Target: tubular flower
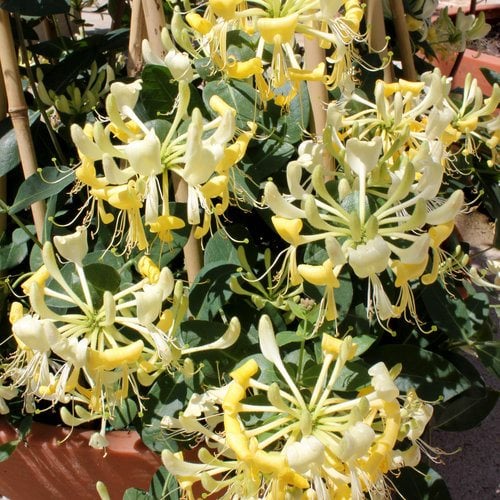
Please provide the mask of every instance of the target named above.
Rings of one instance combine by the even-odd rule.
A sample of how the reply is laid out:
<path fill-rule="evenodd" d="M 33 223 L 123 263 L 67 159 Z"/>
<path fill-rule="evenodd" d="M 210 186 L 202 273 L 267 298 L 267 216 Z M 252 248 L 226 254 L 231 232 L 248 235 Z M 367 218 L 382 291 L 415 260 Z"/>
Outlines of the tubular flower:
<path fill-rule="evenodd" d="M 299 149 L 299 158 L 287 165 L 288 194 L 280 192 L 270 180 L 264 188 L 264 202 L 274 214 L 272 219 L 275 230 L 288 245 L 282 270 L 288 269 L 291 285 L 297 285 L 305 281 L 325 288 L 325 319 L 336 319 L 334 289 L 339 286 L 337 278 L 346 264 L 359 278 L 368 280 L 368 308 L 384 326 L 391 317 L 408 316 L 418 322 L 411 285 L 418 280 L 428 285 L 444 274 L 448 256 L 440 247 L 453 230 L 455 217 L 463 206 L 463 192 L 459 190 L 452 193 L 448 199 L 439 198 L 443 175 L 438 149 L 428 142 L 422 142 L 417 152 L 401 150 L 398 138 L 390 145 L 389 137 L 376 135 L 371 140 L 361 139 L 366 130 L 358 129 L 359 137 L 342 138 L 328 126 L 325 132 L 325 145 L 315 145 L 314 151 L 307 141 Z M 329 260 L 321 262 L 300 262 L 301 248 L 322 241 Z M 322 165 L 325 146 L 336 162 L 338 169 L 332 180 L 326 181 L 332 174 Z M 400 296 L 393 304 L 382 284 L 381 275 L 387 276 Z"/>
<path fill-rule="evenodd" d="M 105 127 L 99 122 L 84 127 L 74 124 L 71 128 L 72 139 L 77 147 L 81 161 L 75 172 L 78 182 L 73 191 L 86 187 L 89 195 L 87 205 L 90 209 L 83 222 L 87 224 L 96 210 L 102 224 L 115 223 L 111 246 L 118 246 L 125 238 L 125 253 L 135 248 L 146 250 L 150 245 L 147 229 L 165 243 L 173 242 L 173 231 L 185 227 L 186 221 L 170 213 L 169 196 L 169 170 L 180 175 L 188 185 L 188 222 L 196 227 L 196 236 L 201 237 L 209 231 L 212 215 L 220 224 L 220 218 L 231 202 L 231 191 L 236 191 L 231 170 L 244 156 L 249 142 L 256 130 L 255 123 L 249 123 L 249 130 L 238 134 L 235 123 L 235 111 L 216 96 L 210 101 L 218 116 L 209 122 L 204 122 L 198 108 L 194 109 L 186 132 L 180 133 L 179 128 L 185 119 L 190 98 L 190 91 L 187 79 L 178 79 L 179 95 L 172 124 L 162 143 L 153 129 L 149 129 L 136 115 L 134 109 L 141 87 L 140 81 L 129 85 L 114 83 L 107 101 L 107 111 L 111 122 Z M 111 139 L 116 137 L 121 143 Z"/>
<path fill-rule="evenodd" d="M 209 391 L 204 395 L 194 395 L 183 413 L 177 418 L 166 417 L 162 422 L 165 427 L 199 435 L 205 440 L 207 447 L 199 450 L 197 463 L 186 462 L 181 455 L 166 450 L 161 454 L 164 465 L 177 479 L 187 498 L 193 498 L 193 485 L 199 482 L 207 494 L 217 494 L 219 498 L 261 498 L 284 499 L 289 497 L 365 499 L 365 493 L 388 494 L 384 475 L 406 465 L 399 448 L 407 438 L 418 456 L 411 465 L 419 462 L 418 441 L 432 414 L 432 407 L 422 402 L 412 390 L 407 398 L 400 395 L 391 373 L 381 362 L 368 369 L 372 380 L 354 399 L 345 399 L 334 392 L 345 363 L 354 358 L 357 348 L 350 336 L 342 340 L 325 334 L 321 343 L 323 357 L 316 383 L 310 387 L 300 385 L 284 365 L 269 317 L 262 316 L 259 325 L 259 338 L 262 355 L 275 366 L 278 380 L 269 385 L 258 380 L 259 365 L 254 359 L 249 360 L 231 373 L 231 383 L 219 389 Z M 247 398 L 259 393 L 260 398 L 247 403 Z M 222 423 L 223 432 L 215 432 Z"/>
<path fill-rule="evenodd" d="M 272 99 L 280 106 L 287 106 L 299 90 L 302 81 L 321 81 L 330 88 L 339 87 L 343 90 L 351 90 L 354 76 L 353 60 L 362 63 L 353 44 L 364 42 L 366 38 L 358 33 L 363 15 L 363 8 L 358 0 L 325 1 L 321 0 L 289 0 L 279 3 L 270 0 L 258 1 L 239 1 L 209 2 L 203 16 L 191 10 L 186 16 L 186 20 L 192 31 L 191 47 L 199 46 L 199 51 L 212 60 L 215 67 L 230 78 L 241 79 L 253 78 L 263 104 Z M 331 72 L 323 62 L 314 67 L 304 67 L 303 59 L 296 51 L 297 35 L 301 40 L 305 36 L 315 44 L 330 51 Z M 254 56 L 240 61 L 227 52 L 227 32 L 236 30 L 243 32 L 246 36 L 255 37 L 257 44 Z M 179 44 L 184 40 L 174 35 Z"/>
<path fill-rule="evenodd" d="M 74 415 L 64 409 L 62 416 L 66 423 L 73 425 L 100 418 L 104 429 L 107 420 L 113 420 L 114 410 L 129 394 L 134 394 L 140 405 L 139 384 L 149 386 L 162 371 L 182 369 L 182 355 L 187 355 L 196 349 L 179 347 L 176 333 L 187 309 L 187 302 L 181 281 L 176 284 L 169 268 L 158 269 L 146 256 L 139 262 L 139 270 L 143 277 L 140 281 L 118 290 L 97 293 L 84 268 L 86 253 L 86 230 L 80 229 L 76 234 L 53 239 L 61 257 L 68 260 L 64 273 L 59 268 L 52 243 L 45 243 L 42 253 L 44 269 L 48 275 L 43 281 L 32 279 L 29 291 L 31 311 L 25 314 L 16 307 L 11 312 L 12 329 L 18 348 L 5 368 L 6 377 L 11 379 L 13 388 L 24 391 L 27 410 L 33 411 L 36 401 L 41 400 L 74 404 Z M 234 342 L 239 332 L 238 325 L 233 322 L 225 336 L 217 342 L 203 347 L 218 349 L 224 348 Z M 166 300 L 172 303 L 171 308 L 163 309 Z M 70 270 L 73 281 L 67 279 Z"/>
<path fill-rule="evenodd" d="M 352 100 L 362 106 L 362 110 L 349 116 L 335 103 L 329 105 L 329 123 L 332 135 L 331 139 L 333 148 L 342 137 L 349 136 L 359 127 L 363 128 L 362 137 L 369 139 L 379 136 L 382 140 L 383 152 L 391 162 L 397 150 L 408 150 L 408 154 L 416 154 L 423 143 L 428 143 L 434 158 L 448 168 L 455 168 L 453 159 L 456 154 L 461 153 L 465 156 L 475 155 L 479 144 L 484 144 L 491 152 L 490 166 L 494 165 L 498 152 L 498 140 L 495 140 L 495 132 L 498 128 L 498 118 L 493 115 L 500 101 L 500 88 L 497 84 L 493 86 L 492 95 L 484 99 L 475 79 L 468 75 L 464 84 L 464 92 L 460 97 L 450 95 L 450 81 L 436 68 L 433 72 L 423 73 L 420 82 L 409 82 L 402 79 L 393 83 L 377 81 L 374 92 L 375 100 L 371 102 L 356 94 L 351 95 Z M 463 145 L 452 153 L 449 146 L 454 143 Z M 447 156 L 440 153 L 444 146 L 447 150 Z"/>

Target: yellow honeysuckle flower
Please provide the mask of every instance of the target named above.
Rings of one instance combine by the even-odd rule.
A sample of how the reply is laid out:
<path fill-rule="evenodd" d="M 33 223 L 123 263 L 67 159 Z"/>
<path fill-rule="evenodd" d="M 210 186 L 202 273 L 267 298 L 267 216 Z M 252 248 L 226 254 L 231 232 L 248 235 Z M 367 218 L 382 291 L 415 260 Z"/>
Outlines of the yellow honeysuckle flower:
<path fill-rule="evenodd" d="M 257 497 L 267 494 L 274 498 L 286 498 L 290 494 L 312 498 L 360 498 L 376 490 L 379 495 L 386 491 L 384 475 L 406 465 L 400 449 L 407 440 L 418 449 L 420 437 L 432 414 L 432 408 L 420 400 L 413 390 L 406 396 L 400 394 L 389 371 L 383 363 L 377 363 L 368 370 L 371 381 L 357 398 L 347 399 L 335 393 L 333 388 L 346 362 L 354 357 L 357 348 L 350 337 L 339 339 L 326 335 L 321 339 L 324 355 L 316 382 L 310 387 L 298 386 L 297 378 L 289 373 L 282 360 L 270 319 L 264 315 L 259 322 L 259 338 L 262 355 L 273 364 L 280 381 L 269 385 L 258 380 L 259 364 L 252 358 L 231 372 L 231 382 L 226 386 L 193 397 L 179 419 L 166 417 L 162 424 L 169 429 L 195 433 L 204 437 L 207 447 L 201 449 L 198 455 L 199 463 L 186 462 L 182 456 L 166 451 L 162 454 L 163 465 L 179 480 L 180 488 L 186 492 L 198 481 L 206 491 L 223 499 Z M 223 415 L 223 432 L 216 432 L 220 408 Z M 261 396 L 258 404 L 245 399 L 256 392 Z M 412 452 L 412 463 L 418 463 L 420 454 Z M 246 424 L 248 415 L 252 417 L 252 424 Z"/>

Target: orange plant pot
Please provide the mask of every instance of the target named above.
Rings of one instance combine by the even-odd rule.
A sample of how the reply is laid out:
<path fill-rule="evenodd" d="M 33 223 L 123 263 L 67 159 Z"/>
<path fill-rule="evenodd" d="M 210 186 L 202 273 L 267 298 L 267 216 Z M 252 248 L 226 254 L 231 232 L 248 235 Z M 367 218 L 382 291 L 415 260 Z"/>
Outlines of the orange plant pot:
<path fill-rule="evenodd" d="M 463 87 L 467 73 L 471 73 L 472 76 L 477 79 L 479 86 L 485 95 L 491 95 L 492 90 L 492 86 L 486 79 L 482 73 L 480 68 L 487 68 L 496 72 L 500 72 L 500 57 L 488 54 L 478 52 L 474 50 L 467 49 L 464 53 L 464 55 L 458 70 L 453 79 L 453 87 Z M 454 63 L 454 58 L 445 61 L 441 60 L 437 62 L 438 67 L 440 68 L 443 74 L 448 75 Z"/>
<path fill-rule="evenodd" d="M 87 500 L 99 498 L 95 485 L 98 480 L 106 484 L 112 500 L 121 500 L 126 489 L 132 487 L 148 490 L 150 481 L 161 463 L 160 457 L 146 447 L 136 431 L 110 431 L 106 436 L 109 442 L 107 453 L 90 447 L 88 441 L 93 431 L 74 429 L 37 423 L 33 423 L 31 431 L 24 442 L 19 444 L 16 450 L 6 461 L 0 462 L 0 495 L 4 495 L 11 500 Z M 0 419 L 0 445 L 17 438 L 16 432 L 4 419 Z"/>

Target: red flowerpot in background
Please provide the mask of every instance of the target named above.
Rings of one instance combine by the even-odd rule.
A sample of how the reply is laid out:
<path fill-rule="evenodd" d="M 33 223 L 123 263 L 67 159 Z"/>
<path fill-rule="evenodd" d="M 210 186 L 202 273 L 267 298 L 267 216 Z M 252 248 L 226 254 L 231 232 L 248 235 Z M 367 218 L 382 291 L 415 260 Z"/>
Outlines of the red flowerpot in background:
<path fill-rule="evenodd" d="M 487 68 L 496 72 L 500 72 L 500 58 L 496 56 L 478 52 L 473 50 L 467 49 L 464 53 L 461 63 L 453 79 L 453 87 L 463 87 L 466 75 L 470 72 L 473 77 L 477 79 L 479 86 L 485 95 L 491 95 L 492 87 L 481 72 L 481 68 Z M 437 64 L 445 76 L 449 74 L 454 62 L 454 58 L 447 60 L 439 60 Z"/>
<path fill-rule="evenodd" d="M 136 431 L 115 431 L 105 434 L 110 444 L 106 451 L 91 448 L 88 444 L 90 436 L 95 431 L 74 429 L 37 423 L 33 423 L 31 431 L 24 442 L 19 444 L 16 450 L 6 461 L 0 462 L 0 494 L 14 500 L 86 500 L 99 498 L 95 485 L 98 480 L 106 484 L 112 500 L 121 500 L 126 489 L 132 487 L 148 490 L 150 481 L 161 463 L 160 457 L 146 447 Z M 0 444 L 16 439 L 16 432 L 4 419 L 0 419 Z"/>

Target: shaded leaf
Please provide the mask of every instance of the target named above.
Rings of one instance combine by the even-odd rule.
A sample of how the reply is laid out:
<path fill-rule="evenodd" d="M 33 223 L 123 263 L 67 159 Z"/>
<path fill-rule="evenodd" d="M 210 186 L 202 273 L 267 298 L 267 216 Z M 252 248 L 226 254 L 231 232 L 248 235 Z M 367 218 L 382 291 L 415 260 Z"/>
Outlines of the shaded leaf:
<path fill-rule="evenodd" d="M 434 426 L 442 430 L 449 431 L 463 431 L 471 429 L 479 425 L 491 412 L 497 403 L 499 394 L 498 391 L 484 387 L 472 387 L 448 401 L 434 407 Z"/>
<path fill-rule="evenodd" d="M 236 110 L 236 119 L 237 127 L 246 130 L 248 121 L 255 121 L 256 117 L 256 104 L 258 100 L 257 94 L 254 88 L 250 85 L 244 82 L 236 81 L 229 82 L 221 80 L 208 82 L 203 91 L 203 100 L 207 109 L 210 110 L 209 102 L 211 97 L 218 96 L 230 106 Z"/>
<path fill-rule="evenodd" d="M 227 283 L 231 275 L 238 269 L 236 264 L 228 264 L 218 261 L 203 267 L 198 274 L 190 292 L 190 312 L 199 319 L 208 320 L 215 316 L 218 312 L 227 302 L 232 293 Z"/>
<path fill-rule="evenodd" d="M 69 13 L 70 9 L 70 4 L 68 0 L 2 0 L 0 3 L 0 7 L 10 12 L 17 13 L 27 16 L 32 16 L 41 17 L 53 14 L 65 13 Z"/>
<path fill-rule="evenodd" d="M 180 496 L 179 486 L 175 477 L 170 474 L 164 466 L 161 466 L 155 474 L 151 482 L 149 490 L 149 498 L 156 500 L 162 500 L 167 498 L 170 500 L 179 500 Z"/>
<path fill-rule="evenodd" d="M 424 500 L 452 500 L 445 482 L 441 476 L 434 470 L 425 464 L 420 464 L 415 469 L 408 467 L 403 468 L 396 474 L 391 476 L 391 481 L 394 483 L 401 498 Z"/>
<path fill-rule="evenodd" d="M 121 280 L 120 275 L 114 268 L 106 264 L 98 263 L 92 263 L 84 266 L 85 275 L 89 282 L 98 290 L 103 292 L 108 291 L 115 293 L 119 288 Z"/>
<path fill-rule="evenodd" d="M 445 402 L 470 387 L 470 383 L 455 367 L 450 361 L 435 353 L 413 345 L 395 345 L 378 346 L 366 354 L 365 360 L 373 364 L 382 360 L 390 368 L 398 363 L 402 363 L 402 371 L 396 380 L 396 384 L 405 393 L 411 388 L 415 388 L 420 398 L 430 401 L 436 400 L 442 397 Z"/>
<path fill-rule="evenodd" d="M 120 405 L 115 408 L 111 422 L 113 429 L 117 430 L 122 429 L 128 428 L 137 415 L 138 411 L 137 404 L 132 398 L 128 398 L 123 400 Z"/>
<path fill-rule="evenodd" d="M 144 500 L 149 499 L 151 498 L 148 492 L 145 491 L 134 487 L 135 488 L 129 488 L 124 492 L 123 496 L 123 500 Z"/>
<path fill-rule="evenodd" d="M 171 377 L 165 374 L 159 378 L 152 386 L 143 402 L 144 408 L 144 412 L 142 418 L 137 420 L 136 424 L 140 429 L 141 436 L 145 445 L 155 452 L 160 452 L 164 449 L 169 449 L 174 452 L 178 450 L 178 445 L 175 439 L 170 438 L 168 431 L 161 426 L 161 419 L 166 416 L 175 417 L 183 409 L 191 394 L 186 384 L 178 382 Z"/>
<path fill-rule="evenodd" d="M 489 314 L 489 300 L 485 293 L 480 292 L 468 296 L 465 300 L 455 299 L 451 298 L 441 283 L 437 282 L 432 285 L 425 287 L 422 292 L 423 301 L 432 320 L 438 328 L 440 332 L 444 333 L 450 338 L 458 340 L 462 340 L 468 343 L 470 339 L 480 331 Z"/>
<path fill-rule="evenodd" d="M 29 206 L 37 201 L 45 199 L 58 194 L 66 187 L 74 181 L 74 172 L 70 169 L 62 171 L 58 168 L 54 167 L 44 167 L 41 171 L 34 174 L 24 181 L 19 188 L 14 202 L 10 208 L 9 213 L 14 214 L 29 207 Z"/>
<path fill-rule="evenodd" d="M 16 135 L 10 118 L 5 118 L 0 124 L 0 157 L 2 160 L 0 163 L 0 178 L 20 164 L 19 152 Z M 39 118 L 40 112 L 34 112 L 30 110 L 28 119 L 30 126 Z"/>

